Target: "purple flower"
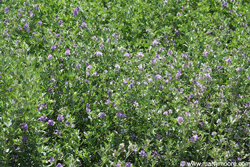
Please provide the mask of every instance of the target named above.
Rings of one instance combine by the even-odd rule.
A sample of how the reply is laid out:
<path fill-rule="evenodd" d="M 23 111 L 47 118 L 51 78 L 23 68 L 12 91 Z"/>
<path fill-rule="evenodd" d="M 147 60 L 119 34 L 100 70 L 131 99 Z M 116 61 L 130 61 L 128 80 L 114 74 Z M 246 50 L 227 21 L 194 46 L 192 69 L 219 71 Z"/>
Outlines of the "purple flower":
<path fill-rule="evenodd" d="M 224 0 L 221 4 L 221 7 L 227 7 L 227 4 L 229 4 L 225 1 Z"/>
<path fill-rule="evenodd" d="M 38 25 L 42 25 L 42 21 L 38 21 Z"/>
<path fill-rule="evenodd" d="M 225 61 L 228 63 L 232 60 L 229 58 Z"/>
<path fill-rule="evenodd" d="M 102 52 L 99 52 L 99 51 L 94 54 L 97 56 L 103 56 Z"/>
<path fill-rule="evenodd" d="M 42 103 L 41 106 L 41 108 L 46 109 L 47 109 L 47 104 L 46 103 Z"/>
<path fill-rule="evenodd" d="M 87 25 L 84 21 L 80 26 L 79 24 L 79 28 L 83 28 L 87 27 Z"/>
<path fill-rule="evenodd" d="M 198 137 L 197 133 L 196 135 L 195 135 L 189 139 L 191 140 L 189 141 L 197 141 Z"/>
<path fill-rule="evenodd" d="M 49 159 L 48 162 L 54 162 L 55 160 L 53 157 Z"/>
<path fill-rule="evenodd" d="M 134 87 L 134 84 L 132 83 L 127 86 L 130 88 Z"/>
<path fill-rule="evenodd" d="M 115 66 L 116 69 L 120 69 L 120 67 L 117 63 Z"/>
<path fill-rule="evenodd" d="M 160 80 L 161 80 L 161 75 L 157 74 L 156 76 L 155 74 L 155 79 Z"/>
<path fill-rule="evenodd" d="M 58 47 L 56 45 L 52 45 L 51 49 L 54 50 Z"/>
<path fill-rule="evenodd" d="M 44 123 L 47 119 L 47 117 L 43 116 L 39 118 L 40 121 Z"/>
<path fill-rule="evenodd" d="M 86 107 L 88 107 L 89 109 L 90 105 L 89 103 L 88 103 L 86 103 Z"/>
<path fill-rule="evenodd" d="M 134 134 L 130 136 L 132 137 L 130 138 L 139 138 Z"/>
<path fill-rule="evenodd" d="M 90 65 L 88 65 L 86 69 L 91 69 L 93 67 Z"/>
<path fill-rule="evenodd" d="M 172 52 L 169 48 L 168 55 L 172 55 Z"/>
<path fill-rule="evenodd" d="M 64 119 L 63 115 L 59 114 L 57 118 L 58 121 L 62 121 Z"/>
<path fill-rule="evenodd" d="M 144 67 L 140 64 L 138 67 L 138 69 L 142 70 L 143 68 Z"/>
<path fill-rule="evenodd" d="M 5 11 L 7 14 L 9 11 L 9 10 L 6 6 Z"/>
<path fill-rule="evenodd" d="M 180 78 L 181 74 L 181 71 L 179 69 L 176 75 L 176 78 Z"/>
<path fill-rule="evenodd" d="M 70 122 L 66 122 L 65 125 L 70 125 L 71 123 Z"/>
<path fill-rule="evenodd" d="M 130 80 L 125 78 L 123 80 L 123 84 L 128 84 L 128 80 Z"/>
<path fill-rule="evenodd" d="M 91 112 L 91 109 L 87 107 L 86 108 L 86 112 Z"/>
<path fill-rule="evenodd" d="M 15 149 L 19 148 L 17 147 L 19 146 L 15 144 L 13 147 Z"/>
<path fill-rule="evenodd" d="M 158 46 L 158 43 L 156 39 L 155 39 L 152 44 L 154 46 Z"/>
<path fill-rule="evenodd" d="M 65 52 L 66 55 L 70 55 L 70 50 L 67 48 Z"/>
<path fill-rule="evenodd" d="M 183 117 L 178 117 L 177 120 L 179 124 L 183 122 L 184 122 L 184 121 Z"/>
<path fill-rule="evenodd" d="M 96 36 L 94 36 L 92 37 L 91 38 L 91 39 L 95 40 L 99 40 L 98 39 Z"/>
<path fill-rule="evenodd" d="M 209 35 L 211 34 L 211 31 L 209 31 L 205 32 Z"/>
<path fill-rule="evenodd" d="M 54 121 L 52 120 L 48 120 L 48 125 L 50 125 L 54 126 Z"/>
<path fill-rule="evenodd" d="M 207 58 L 207 56 L 208 52 L 203 52 L 203 56 Z"/>
<path fill-rule="evenodd" d="M 74 17 L 79 14 L 79 11 L 77 7 L 75 10 L 74 8 L 73 15 Z"/>
<path fill-rule="evenodd" d="M 22 122 L 21 127 L 26 130 L 28 129 L 28 127 L 27 123 L 23 123 Z"/>
<path fill-rule="evenodd" d="M 25 142 L 28 141 L 28 137 L 23 137 L 22 140 L 23 143 L 27 143 Z"/>
<path fill-rule="evenodd" d="M 180 166 L 181 167 L 182 167 L 186 166 L 187 162 L 185 161 L 181 161 Z"/>
<path fill-rule="evenodd" d="M 121 167 L 121 165 L 119 164 L 117 164 L 116 167 Z"/>
<path fill-rule="evenodd" d="M 166 111 L 162 114 L 168 116 L 168 111 Z"/>
<path fill-rule="evenodd" d="M 142 149 L 139 153 L 139 156 L 143 157 L 147 157 L 147 155 L 145 151 L 143 150 Z"/>
<path fill-rule="evenodd" d="M 99 115 L 100 118 L 104 119 L 106 116 L 106 114 L 102 112 L 100 112 Z"/>
<path fill-rule="evenodd" d="M 179 32 L 177 29 L 175 32 L 176 37 L 177 35 L 178 37 Z"/>
<path fill-rule="evenodd" d="M 21 32 L 23 30 L 20 25 L 19 27 L 18 25 L 18 28 Z"/>
<path fill-rule="evenodd" d="M 56 135 L 57 133 L 57 137 L 58 136 L 62 134 L 60 131 L 57 131 Z"/>
<path fill-rule="evenodd" d="M 10 21 L 7 19 L 4 21 L 4 25 L 5 24 Z"/>
<path fill-rule="evenodd" d="M 64 23 L 62 22 L 64 21 L 60 20 L 58 21 L 59 25 L 62 25 Z"/>
<path fill-rule="evenodd" d="M 178 11 L 177 16 L 181 16 L 181 13 L 179 12 Z"/>
<path fill-rule="evenodd" d="M 122 113 L 122 118 L 125 118 L 126 116 L 125 112 L 123 115 Z"/>
<path fill-rule="evenodd" d="M 51 54 L 48 56 L 48 60 L 51 60 L 52 59 L 52 55 Z"/>
<path fill-rule="evenodd" d="M 243 70 L 242 67 L 239 67 L 235 69 L 237 70 L 235 71 L 239 72 Z"/>
<path fill-rule="evenodd" d="M 13 160 L 15 161 L 18 157 L 18 155 L 13 155 Z"/>
<path fill-rule="evenodd" d="M 160 140 L 162 137 L 162 135 L 160 134 L 157 135 L 158 140 Z"/>
<path fill-rule="evenodd" d="M 29 26 L 27 23 L 24 25 L 24 29 L 25 27 L 26 29 L 30 27 Z"/>
<path fill-rule="evenodd" d="M 156 54 L 155 57 L 155 58 L 160 59 L 161 58 L 160 55 Z"/>
<path fill-rule="evenodd" d="M 131 162 L 127 162 L 126 165 L 126 167 L 132 167 L 132 163 Z"/>
<path fill-rule="evenodd" d="M 117 113 L 117 117 L 121 117 L 122 115 L 120 111 Z"/>
<path fill-rule="evenodd" d="M 144 56 L 142 52 L 138 52 L 136 55 L 136 57 L 143 57 Z"/>
<path fill-rule="evenodd" d="M 76 66 L 76 68 L 81 68 L 81 64 L 78 63 Z"/>
<path fill-rule="evenodd" d="M 56 167 L 63 167 L 61 163 L 58 163 Z"/>
<path fill-rule="evenodd" d="M 125 53 L 124 55 L 125 57 L 129 57 L 131 55 L 129 53 Z"/>
<path fill-rule="evenodd" d="M 12 92 L 13 90 L 13 88 L 8 88 L 7 91 Z"/>
<path fill-rule="evenodd" d="M 109 98 L 105 103 L 107 106 L 110 102 L 110 101 Z"/>

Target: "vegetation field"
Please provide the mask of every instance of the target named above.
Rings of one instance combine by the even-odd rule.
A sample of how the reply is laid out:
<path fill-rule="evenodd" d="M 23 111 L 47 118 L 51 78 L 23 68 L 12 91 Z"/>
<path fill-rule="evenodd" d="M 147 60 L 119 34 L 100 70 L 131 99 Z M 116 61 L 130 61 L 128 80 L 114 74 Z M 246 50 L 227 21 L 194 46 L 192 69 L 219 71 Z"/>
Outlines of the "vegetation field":
<path fill-rule="evenodd" d="M 250 162 L 250 132 L 249 128 L 250 100 L 250 48 L 250 0 L 244 0 L 87 0 L 0 0 L 0 166 L 9 167 L 156 167 L 190 166 L 189 162 Z"/>

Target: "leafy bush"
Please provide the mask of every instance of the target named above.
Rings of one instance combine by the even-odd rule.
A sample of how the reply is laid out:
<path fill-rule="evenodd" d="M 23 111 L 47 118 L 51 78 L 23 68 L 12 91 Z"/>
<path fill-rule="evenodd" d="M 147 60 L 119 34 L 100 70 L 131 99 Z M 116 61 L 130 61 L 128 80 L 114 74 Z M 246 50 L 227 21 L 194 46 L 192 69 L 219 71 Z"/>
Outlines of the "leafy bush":
<path fill-rule="evenodd" d="M 101 1 L 50 0 L 42 1 L 26 0 L 14 1 L 1 0 L 0 13 L 0 95 L 0 162 L 1 166 L 128 166 L 173 166 L 186 165 L 186 161 L 209 162 L 213 161 L 222 162 L 242 162 L 249 161 L 249 126 L 250 90 L 249 25 L 250 19 L 248 9 L 250 3 L 246 1 L 194 0 L 169 0 L 163 1 L 149 0 L 123 1 L 119 0 Z"/>

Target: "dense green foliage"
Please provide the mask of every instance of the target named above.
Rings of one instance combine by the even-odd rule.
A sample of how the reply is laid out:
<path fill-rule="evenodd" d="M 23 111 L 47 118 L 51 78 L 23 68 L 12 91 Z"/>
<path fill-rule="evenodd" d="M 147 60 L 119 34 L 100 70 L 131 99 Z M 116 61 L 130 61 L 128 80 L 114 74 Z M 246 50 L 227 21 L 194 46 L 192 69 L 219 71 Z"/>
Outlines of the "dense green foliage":
<path fill-rule="evenodd" d="M 248 162 L 250 157 L 249 140 L 250 82 L 250 52 L 249 48 L 250 38 L 250 0 L 229 1 L 213 0 L 91 0 L 80 1 L 72 0 L 0 0 L 0 166 L 36 167 L 41 166 L 118 166 L 143 166 L 179 166 L 191 161 L 202 162 Z"/>

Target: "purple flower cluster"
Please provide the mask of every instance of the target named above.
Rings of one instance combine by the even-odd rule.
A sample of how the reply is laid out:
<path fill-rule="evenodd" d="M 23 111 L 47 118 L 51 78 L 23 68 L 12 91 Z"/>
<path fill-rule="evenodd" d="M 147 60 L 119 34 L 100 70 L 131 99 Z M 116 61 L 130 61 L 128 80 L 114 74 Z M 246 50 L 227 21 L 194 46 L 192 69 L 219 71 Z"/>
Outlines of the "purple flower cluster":
<path fill-rule="evenodd" d="M 80 25 L 79 26 L 80 29 L 88 27 L 86 26 L 88 25 L 84 22 Z"/>
<path fill-rule="evenodd" d="M 44 123 L 47 119 L 47 117 L 43 116 L 39 118 L 40 121 Z"/>
<path fill-rule="evenodd" d="M 9 10 L 6 6 L 5 11 L 7 14 L 9 11 Z"/>
<path fill-rule="evenodd" d="M 28 127 L 27 123 L 23 123 L 22 122 L 21 127 L 26 130 L 28 129 Z"/>
<path fill-rule="evenodd" d="M 47 104 L 46 103 L 42 103 L 41 105 L 37 107 L 37 109 L 38 111 L 43 109 L 47 109 Z"/>
<path fill-rule="evenodd" d="M 221 6 L 222 7 L 227 7 L 228 3 L 226 1 L 222 1 Z"/>
<path fill-rule="evenodd" d="M 102 52 L 99 52 L 99 51 L 94 54 L 97 56 L 103 56 Z"/>
<path fill-rule="evenodd" d="M 25 143 L 28 141 L 28 136 L 27 138 L 26 136 L 22 138 L 22 142 Z"/>
<path fill-rule="evenodd" d="M 125 118 L 126 116 L 125 112 L 124 115 L 123 113 L 122 115 L 120 111 L 119 111 L 116 116 L 119 117 Z"/>
<path fill-rule="evenodd" d="M 143 157 L 147 157 L 147 155 L 145 151 L 143 150 L 142 149 L 139 153 L 139 156 Z"/>
<path fill-rule="evenodd" d="M 59 114 L 57 118 L 58 121 L 62 121 L 64 119 L 63 115 Z"/>
<path fill-rule="evenodd" d="M 66 47 L 65 53 L 66 55 L 70 55 L 70 50 L 67 48 Z"/>
<path fill-rule="evenodd" d="M 58 22 L 59 25 L 62 25 L 63 23 L 62 19 L 61 21 L 60 19 Z"/>
<path fill-rule="evenodd" d="M 90 105 L 88 102 L 86 105 L 86 112 L 91 112 Z"/>
<path fill-rule="evenodd" d="M 78 15 L 80 10 L 80 7 L 76 7 L 73 12 L 73 15 L 74 17 Z"/>
<path fill-rule="evenodd" d="M 100 118 L 104 119 L 106 116 L 106 114 L 102 112 L 100 112 L 99 115 Z"/>
<path fill-rule="evenodd" d="M 154 46 L 158 46 L 158 41 L 155 39 L 152 44 Z"/>
<path fill-rule="evenodd" d="M 178 117 L 177 120 L 179 124 L 183 122 L 184 122 L 184 121 L 183 117 Z"/>
<path fill-rule="evenodd" d="M 162 76 L 161 78 L 161 75 L 157 74 L 156 76 L 155 74 L 155 79 L 160 80 L 161 80 Z"/>
<path fill-rule="evenodd" d="M 131 162 L 127 162 L 126 165 L 126 167 L 132 167 L 132 163 Z"/>
<path fill-rule="evenodd" d="M 48 120 L 48 125 L 54 126 L 54 121 L 52 120 Z"/>

